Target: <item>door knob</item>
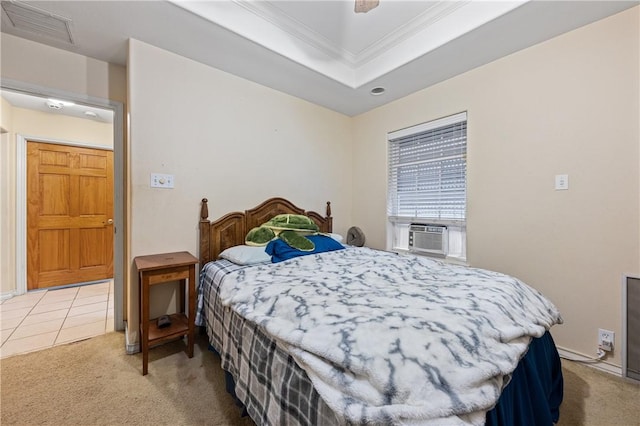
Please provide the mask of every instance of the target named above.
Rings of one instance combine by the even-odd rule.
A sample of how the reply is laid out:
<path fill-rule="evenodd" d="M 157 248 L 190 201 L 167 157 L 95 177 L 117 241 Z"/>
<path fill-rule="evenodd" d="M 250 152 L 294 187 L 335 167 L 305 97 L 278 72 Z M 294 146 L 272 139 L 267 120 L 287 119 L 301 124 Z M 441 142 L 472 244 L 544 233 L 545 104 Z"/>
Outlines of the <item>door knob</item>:
<path fill-rule="evenodd" d="M 114 219 L 108 219 L 106 223 L 109 225 L 112 225 L 114 221 L 112 220 Z"/>

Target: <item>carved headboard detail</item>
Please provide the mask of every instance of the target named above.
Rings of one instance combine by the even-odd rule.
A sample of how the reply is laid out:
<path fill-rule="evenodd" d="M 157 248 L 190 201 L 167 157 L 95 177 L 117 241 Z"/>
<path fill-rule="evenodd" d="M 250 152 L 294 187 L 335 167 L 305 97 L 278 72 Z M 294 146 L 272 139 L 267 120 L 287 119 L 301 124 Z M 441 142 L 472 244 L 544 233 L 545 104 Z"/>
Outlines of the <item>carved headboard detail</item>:
<path fill-rule="evenodd" d="M 221 252 L 227 248 L 244 243 L 245 237 L 249 230 L 262 224 L 278 214 L 303 214 L 313 219 L 319 227 L 321 232 L 332 232 L 331 203 L 327 202 L 325 216 L 313 211 L 306 211 L 283 198 L 275 197 L 267 200 L 255 207 L 244 212 L 235 212 L 227 214 L 212 222 L 208 218 L 208 200 L 203 197 L 201 207 L 199 229 L 199 258 L 201 266 L 212 260 L 216 260 Z"/>

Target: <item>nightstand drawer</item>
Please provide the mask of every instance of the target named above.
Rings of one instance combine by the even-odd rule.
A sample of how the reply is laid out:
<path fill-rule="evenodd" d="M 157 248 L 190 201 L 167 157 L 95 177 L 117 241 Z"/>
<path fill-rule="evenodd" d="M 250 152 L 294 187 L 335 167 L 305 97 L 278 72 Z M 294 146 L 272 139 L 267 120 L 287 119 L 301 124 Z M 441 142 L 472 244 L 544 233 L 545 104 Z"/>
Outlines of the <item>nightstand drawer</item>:
<path fill-rule="evenodd" d="M 189 278 L 189 266 L 185 266 L 180 268 L 172 268 L 155 271 L 151 271 L 148 273 L 149 279 L 149 285 L 153 285 L 158 283 L 162 283 L 170 281 L 174 281 Z"/>

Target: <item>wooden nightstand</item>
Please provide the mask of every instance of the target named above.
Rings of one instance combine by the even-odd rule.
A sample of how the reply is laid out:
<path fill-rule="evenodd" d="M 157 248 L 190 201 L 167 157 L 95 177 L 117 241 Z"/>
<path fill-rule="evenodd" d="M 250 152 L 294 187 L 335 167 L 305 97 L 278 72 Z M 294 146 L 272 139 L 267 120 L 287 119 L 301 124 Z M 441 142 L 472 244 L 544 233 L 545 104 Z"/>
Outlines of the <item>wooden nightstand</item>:
<path fill-rule="evenodd" d="M 139 274 L 140 298 L 140 314 L 141 346 L 143 357 L 143 376 L 148 373 L 148 353 L 150 346 L 155 346 L 173 339 L 187 335 L 188 340 L 187 349 L 189 358 L 193 357 L 194 338 L 195 302 L 196 298 L 195 291 L 196 284 L 195 269 L 198 260 L 187 251 L 135 257 L 134 262 Z M 180 280 L 179 302 L 180 312 L 170 315 L 171 325 L 163 328 L 157 328 L 156 319 L 149 319 L 149 300 L 150 286 L 176 280 Z M 185 313 L 185 293 L 188 282 L 188 312 Z"/>

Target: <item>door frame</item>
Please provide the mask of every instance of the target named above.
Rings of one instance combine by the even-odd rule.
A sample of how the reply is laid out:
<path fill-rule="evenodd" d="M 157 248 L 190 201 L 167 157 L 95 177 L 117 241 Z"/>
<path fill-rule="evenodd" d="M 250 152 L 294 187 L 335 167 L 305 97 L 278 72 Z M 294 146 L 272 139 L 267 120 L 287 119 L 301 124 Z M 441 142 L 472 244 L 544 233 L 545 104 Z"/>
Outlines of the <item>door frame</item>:
<path fill-rule="evenodd" d="M 124 330 L 124 293 L 125 289 L 124 270 L 124 263 L 126 235 L 125 216 L 124 181 L 124 160 L 125 156 L 124 135 L 124 107 L 123 103 L 112 100 L 58 90 L 7 79 L 2 79 L 0 86 L 4 89 L 21 92 L 30 95 L 66 99 L 78 103 L 114 111 L 113 129 L 114 177 L 114 286 L 114 330 Z M 36 136 L 17 134 L 16 139 L 16 279 L 16 295 L 25 294 L 27 290 L 26 262 L 27 258 L 26 221 L 26 181 L 27 177 L 26 168 L 26 141 L 30 140 L 51 143 L 60 143 L 71 145 L 92 147 L 88 145 L 77 145 L 77 143 L 48 139 Z"/>

